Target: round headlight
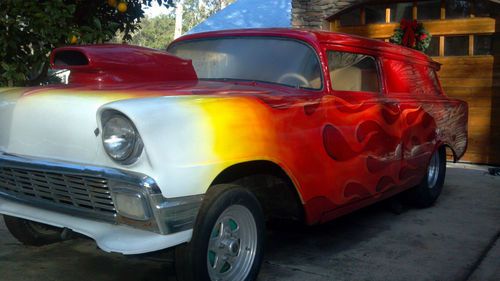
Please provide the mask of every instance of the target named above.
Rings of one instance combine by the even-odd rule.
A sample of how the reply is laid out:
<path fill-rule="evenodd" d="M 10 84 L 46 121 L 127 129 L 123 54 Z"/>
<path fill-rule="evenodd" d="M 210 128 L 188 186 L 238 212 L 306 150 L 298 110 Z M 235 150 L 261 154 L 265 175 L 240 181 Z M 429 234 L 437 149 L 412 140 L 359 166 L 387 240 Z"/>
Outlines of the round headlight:
<path fill-rule="evenodd" d="M 102 134 L 103 144 L 106 152 L 113 160 L 128 164 L 136 160 L 136 159 L 140 154 L 142 150 L 142 142 L 138 133 L 131 121 L 124 116 L 115 114 L 111 116 L 104 121 Z"/>

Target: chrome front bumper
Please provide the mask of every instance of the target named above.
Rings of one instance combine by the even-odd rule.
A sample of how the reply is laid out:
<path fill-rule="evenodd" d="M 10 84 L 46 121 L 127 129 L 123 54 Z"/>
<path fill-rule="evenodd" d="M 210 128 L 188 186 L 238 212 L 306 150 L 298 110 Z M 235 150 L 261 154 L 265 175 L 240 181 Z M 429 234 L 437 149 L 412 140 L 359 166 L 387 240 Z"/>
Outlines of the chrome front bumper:
<path fill-rule="evenodd" d="M 203 198 L 199 195 L 175 198 L 165 198 L 153 179 L 143 174 L 105 167 L 90 166 L 58 161 L 51 161 L 8 154 L 0 152 L 0 198 L 46 210 L 57 212 L 76 217 L 132 227 L 161 234 L 170 234 L 192 229 Z M 139 219 L 134 219 L 123 215 L 115 208 L 114 201 L 116 194 L 123 192 L 133 194 L 142 200 L 145 216 Z"/>

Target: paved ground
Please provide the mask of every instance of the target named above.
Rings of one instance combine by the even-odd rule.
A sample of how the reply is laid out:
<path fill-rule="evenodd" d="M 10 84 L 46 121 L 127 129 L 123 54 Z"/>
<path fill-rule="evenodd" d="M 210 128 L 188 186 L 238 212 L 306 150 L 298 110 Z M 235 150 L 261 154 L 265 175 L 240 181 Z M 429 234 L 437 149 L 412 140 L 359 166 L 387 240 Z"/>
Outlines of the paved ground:
<path fill-rule="evenodd" d="M 435 207 L 423 210 L 407 208 L 399 216 L 389 212 L 385 204 L 376 205 L 325 225 L 314 227 L 289 226 L 269 231 L 268 247 L 259 281 L 288 280 L 292 281 L 367 280 L 500 280 L 500 178 L 487 175 L 484 167 L 457 165 L 451 165 L 448 170 L 445 189 Z M 142 280 L 146 281 L 175 280 L 171 263 L 160 263 L 155 261 L 134 259 L 99 251 L 92 241 L 79 239 L 39 248 L 24 247 L 12 238 L 1 221 L 0 230 L 0 280 L 66 280 L 121 281 Z"/>

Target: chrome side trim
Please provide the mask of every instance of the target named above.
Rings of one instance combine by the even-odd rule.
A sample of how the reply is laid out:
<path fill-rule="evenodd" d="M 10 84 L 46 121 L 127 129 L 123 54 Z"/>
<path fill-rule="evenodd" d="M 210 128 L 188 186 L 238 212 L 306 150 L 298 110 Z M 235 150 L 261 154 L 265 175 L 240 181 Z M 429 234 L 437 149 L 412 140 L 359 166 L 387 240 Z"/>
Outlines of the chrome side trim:
<path fill-rule="evenodd" d="M 136 220 L 122 216 L 118 213 L 106 216 L 99 213 L 86 211 L 67 205 L 62 205 L 50 202 L 45 202 L 38 200 L 0 191 L 0 197 L 41 208 L 90 219 L 104 221 L 115 224 L 125 224 L 137 228 L 163 234 L 171 234 L 193 228 L 199 208 L 203 199 L 203 195 L 198 195 L 175 198 L 165 198 L 154 180 L 148 176 L 139 173 L 106 167 L 84 165 L 61 161 L 51 161 L 43 159 L 7 154 L 0 151 L 0 167 L 33 170 L 73 175 L 107 178 L 110 192 L 128 190 L 146 198 L 147 203 L 145 207 L 150 215 L 150 220 Z"/>

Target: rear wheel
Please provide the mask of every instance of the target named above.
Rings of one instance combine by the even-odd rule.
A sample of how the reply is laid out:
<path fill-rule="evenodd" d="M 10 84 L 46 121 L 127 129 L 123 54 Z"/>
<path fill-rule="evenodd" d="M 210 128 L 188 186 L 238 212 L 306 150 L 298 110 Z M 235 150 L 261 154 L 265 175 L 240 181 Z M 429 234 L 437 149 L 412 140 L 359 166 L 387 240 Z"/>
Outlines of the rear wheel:
<path fill-rule="evenodd" d="M 35 246 L 40 246 L 54 243 L 62 241 L 61 235 L 63 229 L 23 219 L 4 215 L 4 220 L 8 230 L 17 240 L 26 245 Z"/>
<path fill-rule="evenodd" d="M 424 208 L 433 205 L 439 196 L 443 188 L 446 171 L 446 152 L 444 147 L 441 147 L 433 153 L 430 160 L 428 165 L 426 174 L 419 185 L 415 187 L 408 191 L 407 196 L 408 200 L 413 204 L 418 207 Z"/>
<path fill-rule="evenodd" d="M 178 279 L 182 281 L 205 280 L 255 280 L 259 270 L 263 254 L 264 232 L 264 217 L 258 200 L 251 192 L 237 185 L 224 185 L 213 186 L 205 198 L 196 222 L 191 243 L 176 247 L 176 269 Z"/>

